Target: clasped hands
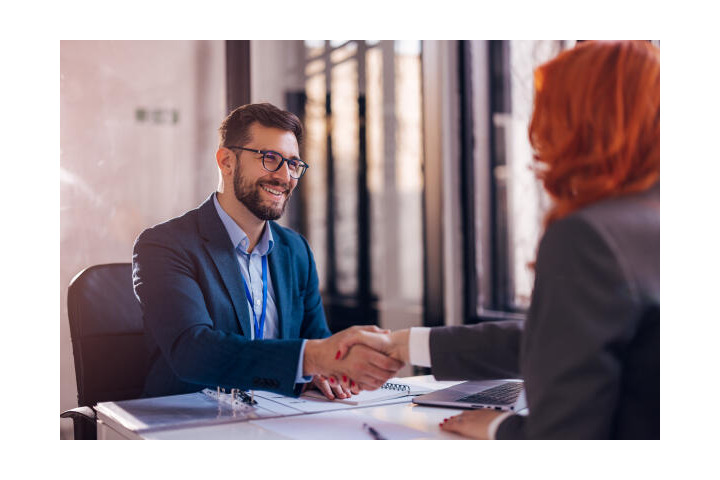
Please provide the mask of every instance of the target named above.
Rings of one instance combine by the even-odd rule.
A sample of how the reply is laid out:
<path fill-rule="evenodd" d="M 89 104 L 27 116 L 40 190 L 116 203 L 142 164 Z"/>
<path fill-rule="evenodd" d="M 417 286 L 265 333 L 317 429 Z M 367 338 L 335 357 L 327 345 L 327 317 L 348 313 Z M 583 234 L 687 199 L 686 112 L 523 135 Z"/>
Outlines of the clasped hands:
<path fill-rule="evenodd" d="M 408 360 L 408 340 L 409 330 L 400 330 L 392 333 L 374 326 L 354 326 L 325 339 L 307 340 L 303 365 L 303 375 L 313 375 L 313 383 L 328 399 L 347 398 L 364 390 L 376 390 L 400 370 Z"/>
<path fill-rule="evenodd" d="M 354 326 L 322 340 L 307 340 L 303 365 L 304 375 L 313 375 L 313 385 L 321 391 L 329 400 L 347 398 L 364 390 L 374 390 L 379 388 L 409 361 L 409 329 L 392 332 L 373 326 Z M 474 410 L 450 417 L 440 424 L 440 429 L 476 439 L 488 439 L 488 425 L 502 412 L 484 410 Z"/>

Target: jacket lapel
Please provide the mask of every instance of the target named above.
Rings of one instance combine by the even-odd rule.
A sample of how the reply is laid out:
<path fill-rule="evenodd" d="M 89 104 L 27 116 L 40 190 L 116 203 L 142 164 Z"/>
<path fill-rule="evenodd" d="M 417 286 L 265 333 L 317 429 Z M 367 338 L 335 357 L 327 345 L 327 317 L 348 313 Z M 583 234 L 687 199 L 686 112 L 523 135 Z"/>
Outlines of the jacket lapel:
<path fill-rule="evenodd" d="M 290 298 L 291 287 L 290 282 L 293 275 L 289 249 L 285 244 L 280 243 L 281 237 L 277 232 L 274 222 L 267 222 L 273 230 L 273 236 L 275 244 L 269 256 L 269 262 L 270 270 L 275 296 L 279 325 L 282 339 L 297 338 L 299 332 L 293 332 L 294 327 L 298 327 L 292 321 Z"/>
<path fill-rule="evenodd" d="M 244 292 L 243 279 L 234 249 L 227 232 L 218 215 L 213 202 L 213 195 L 199 208 L 199 228 L 201 236 L 205 239 L 205 247 L 217 268 L 230 297 L 244 337 L 250 338 L 251 328 L 249 314 Z"/>

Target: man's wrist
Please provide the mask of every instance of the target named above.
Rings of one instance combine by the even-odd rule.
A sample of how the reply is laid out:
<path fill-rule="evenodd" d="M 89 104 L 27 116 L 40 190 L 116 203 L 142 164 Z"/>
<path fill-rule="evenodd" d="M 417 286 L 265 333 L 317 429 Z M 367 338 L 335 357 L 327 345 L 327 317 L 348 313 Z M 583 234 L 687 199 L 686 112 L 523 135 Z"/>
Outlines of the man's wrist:
<path fill-rule="evenodd" d="M 316 357 L 316 353 L 319 346 L 320 340 L 307 340 L 305 347 L 303 362 L 303 370 L 302 372 L 303 376 L 314 376 L 317 372 Z"/>
<path fill-rule="evenodd" d="M 313 377 L 311 374 L 307 376 L 303 375 L 304 362 L 305 358 L 305 351 L 308 340 L 306 339 L 302 339 L 302 343 L 300 351 L 300 355 L 298 361 L 296 369 L 296 379 L 295 383 L 306 383 L 311 381 Z"/>
<path fill-rule="evenodd" d="M 391 333 L 391 340 L 392 344 L 390 356 L 406 363 L 409 361 L 409 347 L 408 343 L 409 339 L 409 329 L 403 329 Z"/>

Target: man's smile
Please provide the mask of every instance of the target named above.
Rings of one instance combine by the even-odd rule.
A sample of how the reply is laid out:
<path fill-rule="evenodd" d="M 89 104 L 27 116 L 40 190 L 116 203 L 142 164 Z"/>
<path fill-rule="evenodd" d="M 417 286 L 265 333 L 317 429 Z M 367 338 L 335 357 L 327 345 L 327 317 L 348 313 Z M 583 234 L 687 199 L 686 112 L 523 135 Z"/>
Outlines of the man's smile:
<path fill-rule="evenodd" d="M 273 185 L 261 184 L 260 187 L 265 191 L 269 193 L 274 196 L 279 197 L 287 194 L 288 193 L 288 189 Z"/>

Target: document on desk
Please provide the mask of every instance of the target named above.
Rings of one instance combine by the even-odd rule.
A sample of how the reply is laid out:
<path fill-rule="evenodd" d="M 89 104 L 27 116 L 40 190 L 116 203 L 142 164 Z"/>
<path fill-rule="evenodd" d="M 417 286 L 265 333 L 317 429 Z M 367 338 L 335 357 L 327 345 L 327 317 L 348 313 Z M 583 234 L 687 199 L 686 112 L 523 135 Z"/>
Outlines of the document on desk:
<path fill-rule="evenodd" d="M 199 392 L 195 393 L 161 397 L 145 398 L 115 402 L 103 402 L 98 404 L 96 409 L 131 431 L 138 432 L 160 429 L 217 424 L 263 418 L 279 417 L 289 415 L 298 415 L 305 412 L 276 402 L 256 397 L 257 404 L 250 411 L 239 411 L 210 398 L 204 394 Z"/>
<path fill-rule="evenodd" d="M 279 409 L 283 408 L 291 410 L 299 411 L 303 413 L 314 413 L 327 411 L 347 409 L 349 405 L 326 400 L 298 397 L 291 397 L 271 392 L 261 391 L 255 393 L 255 398 L 264 400 L 264 405 L 275 405 L 274 408 Z"/>
<path fill-rule="evenodd" d="M 136 433 L 161 429 L 209 425 L 267 418 L 284 417 L 352 409 L 361 407 L 376 406 L 388 404 L 410 402 L 412 397 L 405 396 L 375 401 L 346 403 L 338 400 L 330 401 L 324 398 L 316 398 L 303 396 L 296 398 L 265 391 L 255 391 L 253 395 L 256 403 L 252 408 L 245 411 L 233 409 L 230 405 L 220 402 L 201 392 L 161 397 L 145 398 L 113 402 L 101 402 L 96 407 L 97 411 L 101 412 L 125 428 Z M 371 394 L 375 392 L 361 392 L 360 398 L 365 394 Z"/>
<path fill-rule="evenodd" d="M 363 425 L 369 425 L 386 439 L 393 440 L 406 440 L 428 436 L 427 432 L 422 431 L 401 425 L 383 421 L 368 415 L 344 412 L 327 412 L 327 413 L 257 420 L 251 420 L 250 423 L 265 429 L 292 439 L 323 440 L 373 440 L 373 437 Z"/>
<path fill-rule="evenodd" d="M 365 390 L 361 391 L 357 394 L 345 399 L 336 399 L 332 401 L 352 405 L 361 405 L 366 406 L 379 404 L 383 404 L 387 401 L 392 401 L 392 403 L 403 403 L 409 401 L 411 396 L 429 393 L 433 390 L 425 386 L 403 382 L 402 379 L 390 379 L 378 389 L 370 391 Z M 326 399 L 323 393 L 318 390 L 309 390 L 304 392 L 301 398 L 310 399 L 315 401 L 319 400 L 326 403 L 331 401 Z"/>
<path fill-rule="evenodd" d="M 299 397 L 290 397 L 270 392 L 255 392 L 255 397 L 278 404 L 273 408 L 278 409 L 282 406 L 289 409 L 302 411 L 304 413 L 314 413 L 330 411 L 345 410 L 352 408 L 374 406 L 399 403 L 407 403 L 411 401 L 411 397 L 400 397 L 384 398 L 380 400 L 365 402 L 349 402 L 338 399 L 330 400 L 323 396 L 310 396 L 306 393 Z M 361 397 L 363 393 L 374 393 L 372 392 L 361 392 Z M 266 405 L 270 406 L 272 404 L 268 403 Z"/>

